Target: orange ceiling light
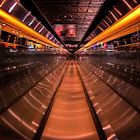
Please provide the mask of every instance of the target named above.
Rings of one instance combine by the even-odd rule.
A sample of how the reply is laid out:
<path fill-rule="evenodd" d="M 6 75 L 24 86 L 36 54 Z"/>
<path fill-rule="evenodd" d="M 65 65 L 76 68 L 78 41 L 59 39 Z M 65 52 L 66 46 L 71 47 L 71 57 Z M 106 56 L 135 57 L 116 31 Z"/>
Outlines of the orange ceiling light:
<path fill-rule="evenodd" d="M 140 5 L 139 5 L 130 12 L 125 16 L 123 17 L 114 24 L 105 30 L 90 41 L 84 46 L 81 49 L 81 50 L 89 48 L 94 44 L 98 43 L 99 42 L 107 42 L 119 37 L 121 37 L 130 33 L 129 27 L 130 28 L 135 25 L 135 27 L 137 23 L 137 26 L 140 21 Z M 137 31 L 138 31 L 138 28 L 137 28 L 132 32 Z"/>
<path fill-rule="evenodd" d="M 23 23 L 13 16 L 9 14 L 2 9 L 0 9 L 0 20 L 1 22 L 5 22 L 5 23 L 10 25 L 17 29 L 18 30 L 22 31 L 24 33 L 28 34 L 28 35 L 33 37 L 41 41 L 42 42 L 43 42 L 52 46 L 56 48 L 58 48 L 60 47 L 45 37 L 35 31 L 29 27 L 27 26 Z"/>

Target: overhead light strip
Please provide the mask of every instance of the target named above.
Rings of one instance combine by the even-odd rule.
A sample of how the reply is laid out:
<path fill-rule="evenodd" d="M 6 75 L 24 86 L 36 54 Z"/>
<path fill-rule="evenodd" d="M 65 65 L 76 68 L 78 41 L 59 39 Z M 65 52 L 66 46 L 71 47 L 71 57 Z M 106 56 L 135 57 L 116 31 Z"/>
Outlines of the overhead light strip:
<path fill-rule="evenodd" d="M 54 47 L 55 47 L 59 48 L 60 47 L 48 39 L 38 33 L 29 27 L 27 26 L 23 23 L 13 16 L 9 14 L 2 9 L 0 9 L 0 20 L 12 26 L 13 26 L 19 30 L 20 30 L 24 33 L 29 34 L 27 35 L 31 35 L 36 38 L 43 42 L 48 44 Z"/>
<path fill-rule="evenodd" d="M 121 31 L 124 31 L 122 30 L 128 28 L 132 25 L 136 24 L 140 22 L 140 5 L 139 5 L 125 16 L 123 17 L 111 26 L 109 27 L 105 30 L 90 41 L 84 46 L 80 49 L 88 48 L 92 47 L 90 46 L 92 45 L 102 41 L 106 39 L 107 41 L 107 38 L 111 38 L 110 37 L 115 35 L 117 33 Z M 110 41 L 109 39 L 108 41 Z"/>

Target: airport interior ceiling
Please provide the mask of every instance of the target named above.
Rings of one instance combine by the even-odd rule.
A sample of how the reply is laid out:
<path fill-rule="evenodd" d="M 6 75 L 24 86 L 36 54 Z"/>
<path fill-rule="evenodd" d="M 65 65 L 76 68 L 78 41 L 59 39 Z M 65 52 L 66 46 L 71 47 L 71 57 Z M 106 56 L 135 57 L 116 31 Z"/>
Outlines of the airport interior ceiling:
<path fill-rule="evenodd" d="M 0 140 L 140 140 L 140 49 L 140 7 L 139 0 L 0 0 Z"/>
<path fill-rule="evenodd" d="M 104 1 L 105 0 L 50 0 L 34 0 L 34 1 L 41 11 L 51 24 L 53 26 L 55 26 L 57 24 L 74 24 L 76 27 L 77 32 L 76 38 L 72 38 L 73 39 L 71 40 L 80 41 L 83 36 L 86 32 L 93 20 L 97 14 Z M 72 39 L 70 38 L 68 38 L 68 39 Z"/>
<path fill-rule="evenodd" d="M 65 44 L 69 44 L 65 46 L 67 47 L 70 44 L 74 46 L 75 49 L 76 47 L 77 49 L 78 45 L 82 39 L 93 21 L 98 14 L 99 10 L 102 6 L 105 0 L 50 0 L 52 1 L 46 0 L 32 0 L 33 3 L 39 10 L 48 21 L 51 25 L 57 34 Z M 32 11 L 34 12 L 32 13 L 39 13 L 36 11 L 37 10 L 30 7 L 31 4 L 25 3 L 25 2 L 21 0 L 21 3 L 28 9 Z"/>
<path fill-rule="evenodd" d="M 53 31 L 54 36 L 59 40 L 68 51 L 73 52 L 77 51 L 92 39 L 109 27 L 118 21 L 139 4 L 138 0 L 112 0 L 114 1 L 108 0 L 34 0 L 28 1 L 20 0 L 21 4 L 28 10 L 32 12 L 37 18 L 38 20 L 39 18 L 42 24 L 44 20 L 47 20 Z"/>
<path fill-rule="evenodd" d="M 48 43 L 54 47 L 68 50 L 71 53 L 75 53 L 77 50 L 85 48 L 85 49 L 93 47 L 99 44 L 103 44 L 105 47 L 107 42 L 113 41 L 118 38 L 125 36 L 129 34 L 136 33 L 138 29 L 139 17 L 139 0 L 112 0 L 114 1 L 108 0 L 69 0 L 31 0 L 27 1 L 23 0 L 2 0 L 0 5 L 4 10 L 10 14 L 15 17 L 27 26 L 32 29 L 39 34 L 44 36 L 43 39 L 40 35 L 39 39 L 43 41 L 46 40 L 46 43 Z M 5 24 L 6 23 L 12 24 L 10 19 L 9 21 L 5 20 Z M 15 26 L 20 25 L 19 21 L 16 21 Z M 4 16 L 8 13 L 0 14 Z M 20 28 L 21 26 L 17 29 L 22 31 Z M 33 37 L 38 38 L 37 36 Z M 38 42 L 37 40 L 34 42 Z"/>

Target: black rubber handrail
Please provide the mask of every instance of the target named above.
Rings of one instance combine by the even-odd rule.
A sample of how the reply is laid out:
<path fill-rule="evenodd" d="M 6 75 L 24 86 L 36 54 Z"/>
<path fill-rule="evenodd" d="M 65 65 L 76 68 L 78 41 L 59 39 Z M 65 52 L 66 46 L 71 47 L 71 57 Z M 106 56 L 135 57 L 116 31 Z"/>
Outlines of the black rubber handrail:
<path fill-rule="evenodd" d="M 94 107 L 93 106 L 87 91 L 86 87 L 82 78 L 80 74 L 79 67 L 78 69 L 77 63 L 76 65 L 78 72 L 79 77 L 84 91 L 86 99 L 87 102 L 92 116 L 92 118 L 94 122 L 98 135 L 100 139 L 101 140 L 106 140 L 107 138 L 105 133 L 103 129 L 99 118 L 97 114 L 96 115 L 96 111 Z"/>
<path fill-rule="evenodd" d="M 5 107 L 4 108 L 0 110 L 0 114 L 2 114 L 4 112 L 13 105 L 21 98 L 29 91 L 37 84 L 42 80 L 43 80 L 43 78 L 47 76 L 49 74 L 54 70 L 57 69 L 55 67 L 53 68 L 46 74 L 40 79 L 36 82 L 29 88 L 24 92 L 22 93 L 24 94 L 22 94 L 15 99 Z M 59 67 L 62 65 L 58 65 Z"/>
<path fill-rule="evenodd" d="M 57 92 L 63 80 L 66 68 L 67 68 L 68 64 L 67 64 L 65 68 L 60 81 L 56 89 L 55 90 L 50 103 L 48 107 L 45 112 L 45 114 L 42 118 L 40 122 L 39 127 L 36 134 L 35 135 L 32 140 L 40 140 L 42 136 L 44 129 L 48 120 L 53 106 L 57 95 Z"/>

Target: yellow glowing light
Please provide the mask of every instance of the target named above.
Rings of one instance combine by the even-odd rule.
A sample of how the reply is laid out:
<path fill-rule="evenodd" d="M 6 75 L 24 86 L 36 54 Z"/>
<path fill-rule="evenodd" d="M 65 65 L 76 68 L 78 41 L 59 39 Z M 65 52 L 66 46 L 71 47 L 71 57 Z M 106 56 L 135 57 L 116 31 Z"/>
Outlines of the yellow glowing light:
<path fill-rule="evenodd" d="M 0 21 L 3 22 L 4 22 L 16 28 L 16 29 L 21 31 L 29 35 L 31 35 L 36 38 L 43 42 L 48 44 L 54 47 L 58 48 L 58 46 L 54 43 L 48 39 L 38 33 L 32 29 L 27 26 L 16 18 L 4 11 L 5 10 L 0 9 Z"/>
<path fill-rule="evenodd" d="M 115 36 L 119 36 L 120 37 L 128 34 L 127 30 L 128 30 L 130 34 L 130 32 L 129 28 L 132 27 L 140 22 L 140 5 L 139 5 L 124 17 L 122 18 L 114 24 L 113 25 L 109 27 L 105 30 L 90 41 L 83 47 L 80 49 L 90 48 L 92 45 L 97 43 L 98 42 L 102 42 L 106 41 L 105 42 L 115 39 Z M 136 30 L 138 30 L 138 28 L 135 29 Z M 120 35 L 118 34 L 120 31 Z M 134 28 L 133 30 L 134 31 Z"/>

